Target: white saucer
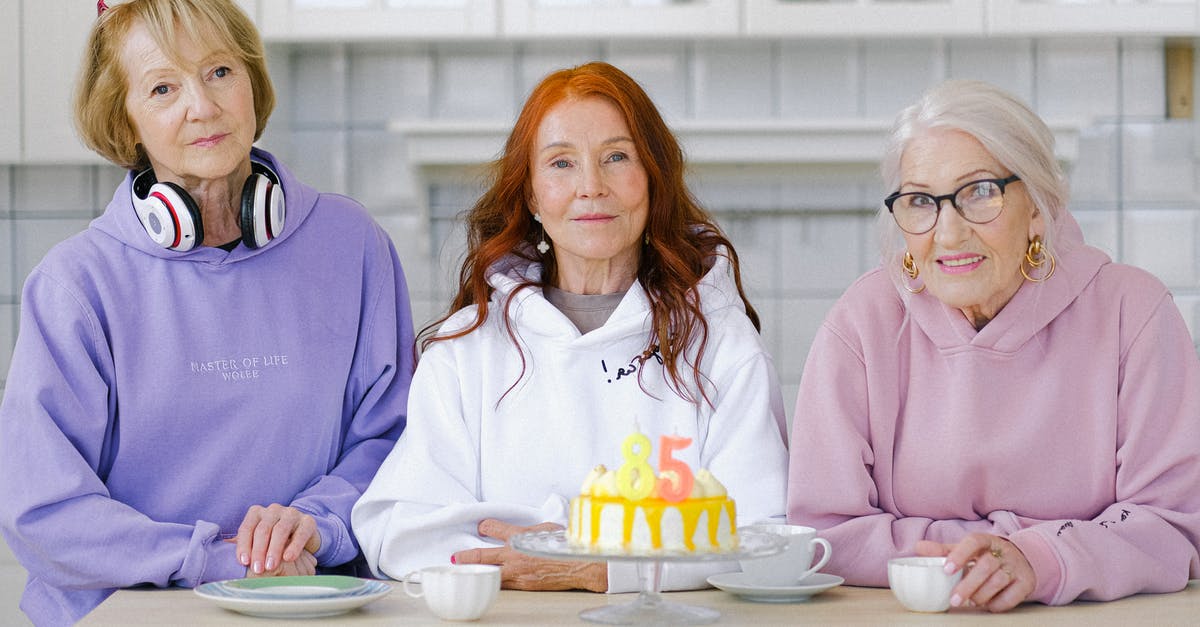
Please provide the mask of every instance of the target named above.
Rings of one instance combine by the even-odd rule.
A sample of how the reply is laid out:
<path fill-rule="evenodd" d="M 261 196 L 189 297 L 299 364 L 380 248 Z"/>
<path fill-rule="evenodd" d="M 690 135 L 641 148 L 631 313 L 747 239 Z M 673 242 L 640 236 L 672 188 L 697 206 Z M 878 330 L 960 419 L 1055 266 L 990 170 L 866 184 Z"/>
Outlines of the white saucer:
<path fill-rule="evenodd" d="M 750 584 L 745 579 L 745 574 L 741 572 L 729 572 L 709 576 L 706 581 L 715 587 L 752 601 L 781 603 L 806 601 L 812 596 L 841 585 L 845 580 L 841 577 L 824 573 L 815 573 L 805 578 L 800 584 L 789 586 L 766 586 Z"/>

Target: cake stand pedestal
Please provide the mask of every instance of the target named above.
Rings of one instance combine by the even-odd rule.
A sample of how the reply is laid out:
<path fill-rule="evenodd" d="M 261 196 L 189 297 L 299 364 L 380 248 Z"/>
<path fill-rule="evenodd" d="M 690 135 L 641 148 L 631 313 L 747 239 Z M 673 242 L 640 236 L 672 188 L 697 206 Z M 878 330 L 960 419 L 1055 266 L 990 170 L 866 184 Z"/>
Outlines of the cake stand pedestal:
<path fill-rule="evenodd" d="M 665 601 L 661 592 L 662 564 L 667 563 L 730 561 L 766 557 L 781 552 L 786 546 L 787 538 L 775 534 L 738 530 L 739 546 L 736 550 L 714 553 L 661 552 L 653 555 L 635 556 L 621 553 L 586 550 L 570 546 L 562 530 L 519 534 L 512 537 L 509 542 L 513 549 L 532 556 L 556 560 L 627 561 L 637 562 L 640 592 L 635 601 L 592 608 L 580 612 L 579 617 L 588 622 L 617 625 L 662 624 L 708 624 L 716 621 L 720 615 L 718 611 L 707 607 Z"/>

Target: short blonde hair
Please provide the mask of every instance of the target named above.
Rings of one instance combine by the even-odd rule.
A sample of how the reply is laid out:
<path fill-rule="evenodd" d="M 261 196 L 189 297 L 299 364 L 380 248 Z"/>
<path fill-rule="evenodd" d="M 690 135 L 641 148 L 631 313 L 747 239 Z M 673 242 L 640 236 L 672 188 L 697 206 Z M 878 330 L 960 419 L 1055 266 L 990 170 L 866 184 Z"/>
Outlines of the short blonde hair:
<path fill-rule="evenodd" d="M 137 132 L 125 108 L 129 80 L 120 58 L 127 35 L 136 23 L 144 24 L 160 48 L 170 56 L 176 48 L 176 31 L 181 28 L 196 42 L 207 42 L 215 49 L 233 52 L 246 65 L 252 87 L 256 120 L 255 141 L 261 136 L 275 103 L 275 93 L 267 70 L 261 38 L 252 21 L 232 0 L 132 0 L 111 7 L 99 17 L 90 32 L 75 92 L 74 110 L 75 124 L 82 140 L 88 147 L 115 164 L 128 169 L 140 170 L 149 167 L 149 160 L 138 140 Z"/>

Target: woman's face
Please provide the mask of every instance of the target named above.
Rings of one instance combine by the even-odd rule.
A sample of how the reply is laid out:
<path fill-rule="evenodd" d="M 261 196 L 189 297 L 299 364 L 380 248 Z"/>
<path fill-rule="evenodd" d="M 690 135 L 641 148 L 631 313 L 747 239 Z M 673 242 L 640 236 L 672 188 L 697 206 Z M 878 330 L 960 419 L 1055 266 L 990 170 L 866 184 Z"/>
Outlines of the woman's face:
<path fill-rule="evenodd" d="M 977 328 L 989 321 L 1008 303 L 1023 281 L 1020 268 L 1030 239 L 1044 230 L 1042 216 L 1035 210 L 1023 182 L 1013 182 L 1006 187 L 1003 196 L 1003 208 L 995 219 L 985 224 L 975 224 L 967 221 L 945 200 L 932 231 L 918 235 L 903 233 L 905 242 L 920 271 L 920 277 L 931 294 L 949 306 L 960 309 Z M 964 132 L 950 129 L 934 129 L 910 140 L 901 158 L 901 192 L 922 192 L 937 196 L 953 193 L 965 184 L 982 179 L 1006 178 L 1011 174 L 974 137 Z"/>
<path fill-rule="evenodd" d="M 531 158 L 532 212 L 539 217 L 553 246 L 560 277 L 568 281 L 581 275 L 635 278 L 640 256 L 640 246 L 649 211 L 648 177 L 637 152 L 628 126 L 616 105 L 601 96 L 564 100 L 549 110 L 538 127 Z M 558 286 L 571 291 L 572 285 Z M 591 290 L 579 293 L 597 293 Z"/>
<path fill-rule="evenodd" d="M 128 84 L 126 108 L 138 138 L 148 156 L 158 180 L 174 182 L 189 187 L 198 182 L 231 176 L 239 167 L 247 166 L 256 128 L 252 86 L 246 67 L 233 52 L 212 50 L 193 40 L 181 29 L 177 34 L 177 63 L 162 50 L 142 23 L 135 22 L 124 43 L 122 61 Z"/>

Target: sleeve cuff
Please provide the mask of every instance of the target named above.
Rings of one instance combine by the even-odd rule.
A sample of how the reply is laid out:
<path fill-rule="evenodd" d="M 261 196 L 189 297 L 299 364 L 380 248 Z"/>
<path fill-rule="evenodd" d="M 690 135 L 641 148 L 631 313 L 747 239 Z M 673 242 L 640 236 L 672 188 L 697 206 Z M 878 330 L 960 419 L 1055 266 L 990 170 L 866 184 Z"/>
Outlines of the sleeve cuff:
<path fill-rule="evenodd" d="M 1027 600 L 1051 605 L 1061 586 L 1062 570 L 1057 556 L 1045 538 L 1039 533 L 1032 529 L 1028 529 L 1012 534 L 1009 538 L 1021 551 L 1033 570 L 1037 580 L 1035 588 Z"/>
<path fill-rule="evenodd" d="M 622 593 L 639 591 L 639 584 L 637 566 L 637 562 L 623 561 L 607 561 L 608 571 L 608 588 L 607 593 Z"/>

